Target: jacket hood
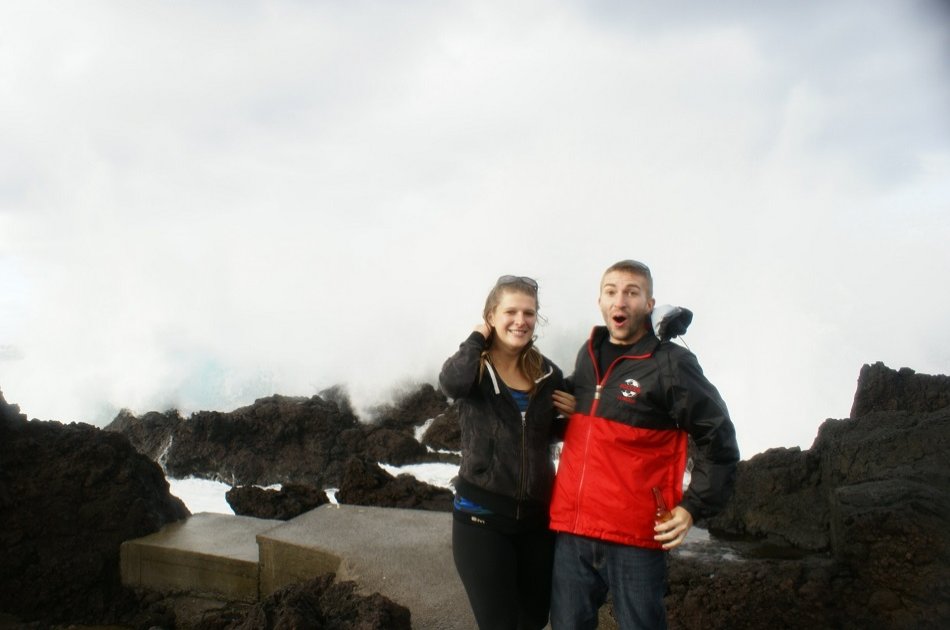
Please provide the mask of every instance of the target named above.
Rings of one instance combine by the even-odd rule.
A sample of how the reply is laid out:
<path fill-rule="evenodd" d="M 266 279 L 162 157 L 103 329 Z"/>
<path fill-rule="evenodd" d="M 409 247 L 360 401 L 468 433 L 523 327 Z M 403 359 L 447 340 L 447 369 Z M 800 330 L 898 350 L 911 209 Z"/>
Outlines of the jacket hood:
<path fill-rule="evenodd" d="M 692 311 L 683 307 L 667 305 L 663 305 L 655 306 L 651 318 L 654 332 L 657 337 L 662 340 L 672 339 L 685 333 L 692 320 L 693 316 Z"/>
<path fill-rule="evenodd" d="M 538 384 L 554 374 L 555 369 L 554 365 L 546 356 L 542 355 L 542 373 L 534 382 Z M 486 361 L 485 364 L 485 370 L 490 377 L 493 384 L 494 393 L 500 396 L 501 390 L 499 383 L 499 379 L 496 374 L 494 367 L 490 362 Z"/>

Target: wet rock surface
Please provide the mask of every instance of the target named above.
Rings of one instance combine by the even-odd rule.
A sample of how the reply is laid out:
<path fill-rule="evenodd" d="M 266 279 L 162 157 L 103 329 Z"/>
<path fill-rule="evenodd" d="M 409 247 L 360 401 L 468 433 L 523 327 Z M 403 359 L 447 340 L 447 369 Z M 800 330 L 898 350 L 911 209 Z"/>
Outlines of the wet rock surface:
<path fill-rule="evenodd" d="M 414 433 L 430 419 L 447 415 L 450 405 L 445 396 L 427 383 L 403 394 L 395 403 L 375 408 L 373 422 L 360 422 L 341 388 L 333 388 L 310 398 L 275 395 L 257 400 L 251 405 L 229 412 L 199 411 L 184 419 L 175 411 L 151 412 L 138 416 L 122 411 L 105 430 L 123 433 L 143 453 L 163 464 L 169 476 L 179 478 L 191 476 L 219 480 L 238 486 L 253 485 L 263 486 L 291 483 L 328 487 L 340 486 L 346 461 L 352 456 L 394 465 L 442 461 L 445 457 L 426 448 Z"/>
<path fill-rule="evenodd" d="M 410 611 L 377 593 L 366 596 L 357 593 L 355 582 L 334 582 L 334 576 L 326 575 L 314 579 L 287 586 L 252 607 L 229 607 L 206 615 L 192 626 L 198 630 L 275 630 L 281 628 L 311 628 L 325 630 L 411 630 Z"/>
<path fill-rule="evenodd" d="M 268 485 L 288 483 L 305 483 L 322 486 L 338 479 L 341 471 L 339 460 L 347 454 L 362 449 L 365 439 L 356 417 L 332 402 L 317 397 L 305 398 L 274 395 L 230 412 L 199 411 L 171 426 L 162 425 L 168 436 L 163 443 L 164 453 L 155 450 L 156 441 L 140 440 L 137 424 L 155 419 L 155 413 L 145 414 L 140 420 L 125 412 L 105 429 L 125 433 L 142 452 L 157 460 L 162 457 L 168 476 L 179 478 L 191 476 L 221 480 L 236 485 Z M 177 416 L 177 412 L 166 412 L 165 417 Z"/>
<path fill-rule="evenodd" d="M 832 585 L 837 576 L 834 562 L 826 558 L 814 558 L 802 561 L 785 561 L 774 559 L 755 559 L 729 560 L 711 556 L 687 557 L 673 553 L 669 563 L 669 590 L 666 600 L 669 628 L 676 629 L 713 628 L 744 630 L 760 630 L 764 628 L 863 628 L 865 625 L 847 625 L 843 611 L 839 610 Z"/>
<path fill-rule="evenodd" d="M 15 405 L 7 404 L 0 393 L 0 585 L 0 611 L 25 620 L 44 623 L 112 620 L 125 618 L 139 608 L 136 594 L 120 585 L 119 552 L 121 542 L 153 533 L 168 523 L 184 518 L 190 513 L 181 501 L 171 495 L 160 466 L 136 451 L 122 434 L 105 432 L 88 424 L 28 421 Z"/>
<path fill-rule="evenodd" d="M 413 432 L 415 427 L 421 424 L 426 420 L 437 416 L 445 412 L 448 406 L 446 397 L 431 384 L 426 383 L 411 387 L 397 397 L 396 403 L 380 406 L 374 409 L 373 415 L 376 419 L 375 423 L 385 428 Z"/>
<path fill-rule="evenodd" d="M 743 554 L 744 561 L 717 567 L 705 560 L 673 553 L 671 560 L 671 591 L 667 602 L 672 618 L 687 620 L 680 627 L 714 626 L 730 613 L 737 619 L 728 627 L 950 628 L 950 470 L 945 466 L 950 440 L 950 378 L 918 374 L 906 368 L 895 372 L 878 363 L 862 368 L 851 419 L 825 421 L 811 449 L 772 449 L 739 464 L 736 493 L 723 513 L 707 523 L 712 534 L 754 543 Z M 772 559 L 750 558 L 756 550 Z"/>
<path fill-rule="evenodd" d="M 863 366 L 860 372 L 850 417 L 855 418 L 862 417 L 873 412 L 902 411 L 912 413 L 936 411 L 950 406 L 950 376 L 919 374 L 909 368 L 891 369 L 881 362 Z"/>
<path fill-rule="evenodd" d="M 280 490 L 262 488 L 254 486 L 244 486 L 232 487 L 224 497 L 236 515 L 266 519 L 288 520 L 330 502 L 327 494 L 321 489 L 314 486 L 299 484 L 284 484 Z"/>
<path fill-rule="evenodd" d="M 453 495 L 451 491 L 422 482 L 407 474 L 393 476 L 374 463 L 353 457 L 348 460 L 341 485 L 336 495 L 339 502 L 347 504 L 441 511 L 452 511 Z"/>
<path fill-rule="evenodd" d="M 422 441 L 426 446 L 437 451 L 461 451 L 461 429 L 459 421 L 458 406 L 454 404 L 442 413 L 434 417 L 433 421 L 424 433 Z"/>
<path fill-rule="evenodd" d="M 139 630 L 242 630 L 301 629 L 410 630 L 411 614 L 408 609 L 377 593 L 367 595 L 360 593 L 355 582 L 337 581 L 331 573 L 284 587 L 258 603 L 226 601 L 179 591 L 160 592 L 141 590 L 134 593 L 139 609 L 110 627 L 114 630 L 134 629 Z M 49 626 L 36 622 L 7 624 L 0 617 L 0 628 L 22 630 L 48 630 Z M 77 626 L 58 626 L 68 630 Z"/>

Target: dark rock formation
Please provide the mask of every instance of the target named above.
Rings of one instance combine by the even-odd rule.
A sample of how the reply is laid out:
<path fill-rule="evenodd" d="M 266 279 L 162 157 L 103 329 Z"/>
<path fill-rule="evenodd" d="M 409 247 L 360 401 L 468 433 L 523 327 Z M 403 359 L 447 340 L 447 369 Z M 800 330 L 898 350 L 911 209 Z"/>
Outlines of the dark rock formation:
<path fill-rule="evenodd" d="M 174 411 L 163 414 L 148 413 L 138 418 L 126 412 L 121 413 L 105 430 L 124 433 L 141 452 L 156 460 L 161 458 L 169 476 L 180 478 L 194 476 L 217 479 L 234 484 L 263 485 L 302 483 L 320 486 L 337 482 L 342 472 L 342 460 L 351 453 L 363 450 L 365 438 L 355 416 L 340 409 L 337 404 L 315 396 L 311 398 L 289 397 L 274 395 L 230 412 L 201 411 L 184 420 Z M 149 437 L 150 429 L 158 429 L 161 438 Z"/>
<path fill-rule="evenodd" d="M 738 464 L 736 494 L 721 514 L 707 523 L 709 531 L 721 536 L 758 539 L 767 544 L 782 547 L 792 547 L 816 552 L 828 550 L 830 543 L 829 512 L 827 502 L 820 484 L 820 456 L 813 450 L 803 452 L 797 448 L 773 448 Z"/>
<path fill-rule="evenodd" d="M 845 603 L 838 602 L 833 584 L 838 575 L 832 560 L 820 557 L 802 561 L 747 558 L 739 560 L 726 560 L 720 557 L 684 557 L 678 553 L 672 553 L 669 562 L 669 590 L 666 600 L 669 628 L 673 630 L 690 630 L 698 628 L 711 628 L 735 630 L 844 628 L 864 628 L 873 626 L 849 623 Z"/>
<path fill-rule="evenodd" d="M 427 461 L 427 449 L 411 435 L 395 430 L 377 427 L 367 427 L 365 435 L 364 445 L 360 456 L 373 461 L 378 461 L 397 466 Z"/>
<path fill-rule="evenodd" d="M 411 630 L 410 611 L 377 593 L 367 596 L 356 594 L 356 584 L 352 582 L 334 582 L 334 575 L 325 575 L 311 580 L 290 585 L 274 593 L 263 601 L 245 611 L 233 608 L 208 615 L 196 626 L 201 630 L 272 630 L 298 628 L 303 629 L 310 628 L 324 630 Z"/>
<path fill-rule="evenodd" d="M 188 511 L 182 502 L 169 494 L 169 487 L 159 466 L 135 450 L 123 435 L 105 432 L 87 424 L 28 421 L 15 405 L 8 405 L 0 394 L 0 581 L 0 610 L 27 620 L 50 622 L 102 621 L 124 617 L 136 605 L 134 594 L 120 585 L 119 552 L 121 542 L 153 533 L 167 523 L 187 517 Z"/>
<path fill-rule="evenodd" d="M 318 396 L 327 401 L 336 404 L 340 412 L 346 415 L 357 416 L 345 387 L 341 385 L 335 385 L 319 392 Z"/>
<path fill-rule="evenodd" d="M 691 610 L 685 627 L 716 626 L 716 616 L 703 617 L 700 602 L 720 602 L 717 614 L 753 620 L 745 625 L 728 624 L 732 627 L 767 627 L 775 624 L 765 611 L 782 609 L 790 613 L 779 626 L 790 628 L 831 627 L 937 628 L 950 626 L 950 470 L 946 465 L 950 439 L 950 378 L 916 374 L 910 370 L 892 371 L 880 364 L 863 367 L 853 408 L 856 414 L 849 419 L 825 421 L 811 449 L 773 449 L 739 464 L 735 496 L 723 513 L 708 522 L 711 534 L 757 541 L 760 552 L 766 544 L 772 553 L 788 558 L 808 551 L 816 556 L 712 568 L 688 557 L 676 557 L 671 566 L 671 590 L 669 610 Z M 743 574 L 768 576 L 743 584 Z M 704 573 L 718 576 L 716 580 L 697 580 Z M 812 623 L 818 613 L 821 623 Z M 786 601 L 798 604 L 790 609 Z"/>
<path fill-rule="evenodd" d="M 225 498 L 235 514 L 266 519 L 288 520 L 329 502 L 329 498 L 323 490 L 317 487 L 299 484 L 284 484 L 280 490 L 266 489 L 253 486 L 240 486 L 231 488 L 226 494 Z"/>
<path fill-rule="evenodd" d="M 167 455 L 166 469 L 171 477 L 212 474 L 235 483 L 262 485 L 293 482 L 320 485 L 337 477 L 339 473 L 336 463 L 340 456 L 359 446 L 358 423 L 355 417 L 341 412 L 336 404 L 325 401 L 315 396 L 311 398 L 272 396 L 228 413 L 198 412 L 179 425 Z"/>
<path fill-rule="evenodd" d="M 236 485 L 266 485 L 300 483 L 323 487 L 340 485 L 344 462 L 352 455 L 395 465 L 441 460 L 440 454 L 430 453 L 415 437 L 415 427 L 448 408 L 445 397 L 427 384 L 404 396 L 394 405 L 377 408 L 375 423 L 360 424 L 341 388 L 334 388 L 312 398 L 273 396 L 256 400 L 253 404 L 230 412 L 200 411 L 185 420 L 174 410 L 163 413 L 149 412 L 138 418 L 127 411 L 121 412 L 105 430 L 124 433 L 139 450 L 161 463 L 170 477 L 181 478 L 191 476 L 215 479 Z"/>
<path fill-rule="evenodd" d="M 424 445 L 435 450 L 456 451 L 461 451 L 461 429 L 459 421 L 458 405 L 456 403 L 440 415 L 436 416 L 423 435 L 422 441 Z"/>
<path fill-rule="evenodd" d="M 399 430 L 407 430 L 411 433 L 415 427 L 445 412 L 449 406 L 447 399 L 442 393 L 430 384 L 426 383 L 399 396 L 394 404 L 381 406 L 374 409 L 375 424 L 388 428 Z"/>
<path fill-rule="evenodd" d="M 177 410 L 170 410 L 163 413 L 155 412 L 148 412 L 138 419 L 130 411 L 123 409 L 106 429 L 123 433 L 136 448 L 140 452 L 149 456 L 161 465 L 165 464 L 165 456 L 170 446 L 176 430 L 183 420 Z"/>
<path fill-rule="evenodd" d="M 342 483 L 336 495 L 338 502 L 350 504 L 441 511 L 452 511 L 453 495 L 451 491 L 419 481 L 410 475 L 404 474 L 394 477 L 374 463 L 353 457 L 348 460 Z"/>
<path fill-rule="evenodd" d="M 912 413 L 935 411 L 950 406 L 950 376 L 917 374 L 914 370 L 903 368 L 897 371 L 889 369 L 881 361 L 871 365 L 864 365 L 860 372 L 850 417 L 859 418 L 876 411 L 904 411 Z"/>
<path fill-rule="evenodd" d="M 445 460 L 438 454 L 430 453 L 426 447 L 435 448 L 423 438 L 420 442 L 416 435 L 417 430 L 430 420 L 445 415 L 450 408 L 447 398 L 430 384 L 425 383 L 398 396 L 394 404 L 377 407 L 373 411 L 374 420 L 367 430 L 367 442 L 366 449 L 362 456 L 366 459 L 397 465 Z"/>

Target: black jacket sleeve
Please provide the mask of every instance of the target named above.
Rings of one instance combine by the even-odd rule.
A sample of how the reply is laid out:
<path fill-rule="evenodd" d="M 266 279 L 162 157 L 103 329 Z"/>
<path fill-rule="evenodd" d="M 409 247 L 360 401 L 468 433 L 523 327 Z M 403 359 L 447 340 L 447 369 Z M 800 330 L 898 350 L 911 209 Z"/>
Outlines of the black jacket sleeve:
<path fill-rule="evenodd" d="M 739 453 L 734 426 L 730 418 L 725 404 L 716 388 L 706 379 L 696 358 L 691 352 L 685 350 L 674 357 L 669 355 L 660 359 L 670 361 L 674 381 L 665 385 L 670 389 L 673 417 L 681 428 L 687 431 L 697 446 L 698 456 L 694 462 L 689 486 L 680 505 L 690 512 L 694 520 L 710 517 L 721 511 L 733 492 Z"/>
<path fill-rule="evenodd" d="M 453 399 L 458 399 L 468 395 L 478 380 L 480 357 L 488 342 L 478 331 L 473 331 L 469 336 L 460 346 L 459 350 L 445 361 L 439 376 L 440 387 L 445 395 Z"/>

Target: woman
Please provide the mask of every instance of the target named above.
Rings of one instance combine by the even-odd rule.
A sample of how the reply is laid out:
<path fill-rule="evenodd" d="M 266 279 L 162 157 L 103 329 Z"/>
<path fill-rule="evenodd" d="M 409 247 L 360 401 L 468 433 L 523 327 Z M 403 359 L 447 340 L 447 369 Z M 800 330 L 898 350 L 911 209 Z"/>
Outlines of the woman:
<path fill-rule="evenodd" d="M 547 513 L 554 473 L 550 447 L 558 433 L 555 426 L 559 411 L 567 418 L 573 411 L 573 397 L 563 391 L 563 373 L 532 345 L 538 316 L 537 282 L 527 277 L 501 276 L 486 300 L 482 321 L 443 366 L 439 381 L 446 395 L 459 401 L 462 461 L 455 484 L 456 492 L 453 526 L 453 557 L 479 626 L 482 630 L 540 629 L 547 625 L 554 535 L 547 529 Z"/>

